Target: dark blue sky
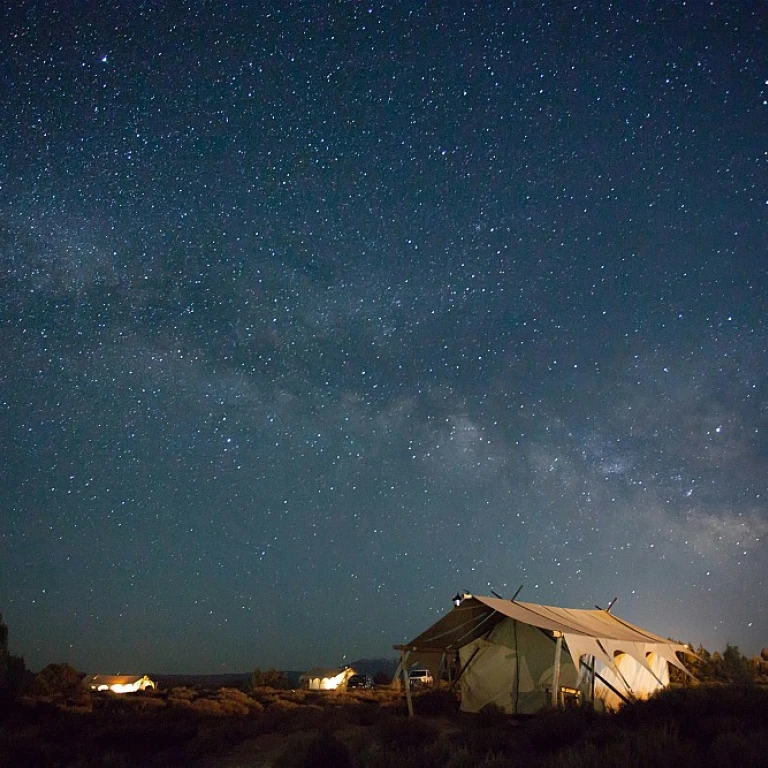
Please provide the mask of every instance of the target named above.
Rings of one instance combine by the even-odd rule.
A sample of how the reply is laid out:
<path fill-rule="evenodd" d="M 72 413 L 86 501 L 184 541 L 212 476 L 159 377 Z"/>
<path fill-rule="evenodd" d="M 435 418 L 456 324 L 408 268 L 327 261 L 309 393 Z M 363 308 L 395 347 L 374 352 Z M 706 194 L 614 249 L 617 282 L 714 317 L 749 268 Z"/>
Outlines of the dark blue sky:
<path fill-rule="evenodd" d="M 661 634 L 716 649 L 731 641 L 750 654 L 768 643 L 768 453 L 767 62 L 763 3 L 457 3 L 93 3 L 19 2 L 0 11 L 0 451 L 0 604 L 13 647 L 33 669 L 64 660 L 85 671 L 215 672 L 270 667 L 299 668 L 385 654 L 447 610 L 456 589 L 510 595 L 523 583 L 520 599 L 582 608 L 619 596 L 616 613 Z"/>

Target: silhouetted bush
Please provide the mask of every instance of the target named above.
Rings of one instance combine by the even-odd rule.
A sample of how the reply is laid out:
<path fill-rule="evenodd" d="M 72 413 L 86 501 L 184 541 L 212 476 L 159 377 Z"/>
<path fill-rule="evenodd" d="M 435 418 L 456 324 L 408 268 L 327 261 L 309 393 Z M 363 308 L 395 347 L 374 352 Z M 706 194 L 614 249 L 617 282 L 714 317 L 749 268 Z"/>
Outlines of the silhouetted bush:
<path fill-rule="evenodd" d="M 768 731 L 735 732 L 720 732 L 708 747 L 707 758 L 712 768 L 730 768 L 735 765 L 741 768 L 764 768 L 768 751 Z"/>
<path fill-rule="evenodd" d="M 70 665 L 65 663 L 59 664 L 54 663 L 47 666 L 39 673 L 35 677 L 31 687 L 31 694 L 38 696 L 49 696 L 54 695 L 69 696 L 80 692 L 83 675 Z"/>
<path fill-rule="evenodd" d="M 584 739 L 585 735 L 592 724 L 596 722 L 598 716 L 590 710 L 575 709 L 555 710 L 545 709 L 525 723 L 525 732 L 532 745 L 538 750 L 545 752 L 557 751 L 576 744 Z"/>
<path fill-rule="evenodd" d="M 428 720 L 418 716 L 412 718 L 387 715 L 380 719 L 373 728 L 375 738 L 383 746 L 396 752 L 410 751 L 431 744 L 435 741 L 437 733 L 435 725 Z"/>
<path fill-rule="evenodd" d="M 510 718 L 498 704 L 492 703 L 488 703 L 481 708 L 478 714 L 477 720 L 480 727 L 497 727 L 507 722 Z"/>
<path fill-rule="evenodd" d="M 625 706 L 617 713 L 616 718 L 618 724 L 646 725 L 667 722 L 675 722 L 682 736 L 706 743 L 717 734 L 723 722 L 737 720 L 746 728 L 759 731 L 768 727 L 765 714 L 768 710 L 768 689 L 752 685 L 738 686 L 708 685 L 684 689 L 666 689 L 647 700 L 635 702 Z"/>
<path fill-rule="evenodd" d="M 253 690 L 261 688 L 270 688 L 278 690 L 287 690 L 292 688 L 291 682 L 282 671 L 275 669 L 271 669 L 264 671 L 257 669 L 252 672 L 249 681 L 249 690 Z"/>
<path fill-rule="evenodd" d="M 414 711 L 421 716 L 453 716 L 458 712 L 460 703 L 457 692 L 443 688 L 435 688 L 417 694 L 414 698 Z"/>
<path fill-rule="evenodd" d="M 451 738 L 455 745 L 464 747 L 472 753 L 484 759 L 492 754 L 518 754 L 529 747 L 528 741 L 524 739 L 522 733 L 523 729 L 519 720 L 503 713 L 498 707 L 490 707 L 475 715 L 465 715 L 462 726 Z"/>
<path fill-rule="evenodd" d="M 352 768 L 353 763 L 347 747 L 326 730 L 313 733 L 304 733 L 289 739 L 281 753 L 274 762 L 275 768 Z"/>

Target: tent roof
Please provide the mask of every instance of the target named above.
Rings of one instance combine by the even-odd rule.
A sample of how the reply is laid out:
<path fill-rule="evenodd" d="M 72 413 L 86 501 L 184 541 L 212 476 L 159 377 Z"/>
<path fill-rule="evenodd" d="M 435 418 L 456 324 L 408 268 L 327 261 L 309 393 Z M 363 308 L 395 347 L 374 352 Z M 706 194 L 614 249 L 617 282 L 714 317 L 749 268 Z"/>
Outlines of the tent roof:
<path fill-rule="evenodd" d="M 658 644 L 670 645 L 676 650 L 686 650 L 685 646 L 673 642 L 632 624 L 602 610 L 569 609 L 501 599 L 492 597 L 471 596 L 414 639 L 400 647 L 404 649 L 437 650 L 455 650 L 483 635 L 504 617 L 510 618 L 541 629 L 592 638 L 620 641 L 625 643 Z"/>
<path fill-rule="evenodd" d="M 87 684 L 124 685 L 132 684 L 145 679 L 150 679 L 145 675 L 109 675 L 95 674 L 86 677 L 83 681 Z"/>

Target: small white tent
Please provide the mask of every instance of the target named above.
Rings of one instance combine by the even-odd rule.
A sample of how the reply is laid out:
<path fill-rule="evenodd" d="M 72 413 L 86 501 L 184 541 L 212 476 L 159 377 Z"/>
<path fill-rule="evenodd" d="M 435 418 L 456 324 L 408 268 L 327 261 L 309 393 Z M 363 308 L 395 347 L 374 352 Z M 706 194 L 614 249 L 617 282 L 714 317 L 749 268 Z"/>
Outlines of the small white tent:
<path fill-rule="evenodd" d="M 95 674 L 85 678 L 82 683 L 92 691 L 111 691 L 114 693 L 129 693 L 151 689 L 156 689 L 157 684 L 146 675 L 140 676 L 132 676 L 120 675 L 116 676 Z"/>
<path fill-rule="evenodd" d="M 335 668 L 322 668 L 316 667 L 301 675 L 299 679 L 301 686 L 310 690 L 321 690 L 325 691 L 341 689 L 345 688 L 348 679 L 356 673 L 351 667 Z"/>
<path fill-rule="evenodd" d="M 687 672 L 677 656 L 677 652 L 688 652 L 687 647 L 656 635 L 602 610 L 567 609 L 488 597 L 465 595 L 459 605 L 410 642 L 395 648 L 401 651 L 401 662 L 398 674 L 416 662 L 440 670 L 460 686 L 462 711 L 477 712 L 490 703 L 511 714 L 530 714 L 546 706 L 558 706 L 577 700 L 590 702 L 597 708 L 617 708 L 622 701 L 647 697 L 669 683 L 668 663 L 672 664 Z"/>

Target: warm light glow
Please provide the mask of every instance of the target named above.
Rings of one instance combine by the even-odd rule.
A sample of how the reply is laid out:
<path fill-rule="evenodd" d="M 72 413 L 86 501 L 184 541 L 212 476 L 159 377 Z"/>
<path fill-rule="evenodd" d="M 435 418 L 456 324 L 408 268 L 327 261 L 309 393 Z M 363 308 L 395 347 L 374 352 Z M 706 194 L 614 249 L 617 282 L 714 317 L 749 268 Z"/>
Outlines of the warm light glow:
<path fill-rule="evenodd" d="M 139 682 L 131 684 L 115 684 L 111 686 L 110 690 L 115 693 L 125 693 L 136 692 L 139 688 Z"/>
<path fill-rule="evenodd" d="M 146 675 L 130 683 L 114 683 L 110 685 L 105 682 L 96 683 L 91 686 L 91 689 L 101 692 L 110 691 L 117 694 L 131 693 L 145 690 L 149 688 L 154 689 L 156 684 Z"/>
<path fill-rule="evenodd" d="M 329 678 L 323 678 L 321 682 L 321 688 L 324 690 L 334 690 L 338 688 L 344 681 L 346 674 L 346 670 L 333 677 Z"/>

